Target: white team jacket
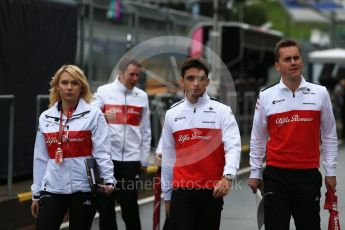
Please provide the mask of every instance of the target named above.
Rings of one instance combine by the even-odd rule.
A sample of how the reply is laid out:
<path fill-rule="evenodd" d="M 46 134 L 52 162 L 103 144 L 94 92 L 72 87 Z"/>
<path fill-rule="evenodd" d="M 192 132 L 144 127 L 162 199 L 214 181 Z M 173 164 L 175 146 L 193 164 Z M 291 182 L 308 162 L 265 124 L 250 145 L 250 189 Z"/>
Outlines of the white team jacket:
<path fill-rule="evenodd" d="M 233 114 L 230 107 L 212 99 L 205 93 L 196 104 L 192 104 L 186 99 L 174 104 L 167 112 L 165 117 L 165 121 L 162 133 L 162 188 L 165 200 L 170 200 L 172 189 L 180 187 L 214 189 L 214 183 L 220 180 L 224 174 L 230 174 L 236 175 L 239 167 L 241 148 L 240 133 Z"/>
<path fill-rule="evenodd" d="M 257 101 L 251 136 L 250 149 L 251 178 L 261 178 L 262 172 L 262 165 L 265 154 L 267 157 L 267 165 L 284 168 L 297 169 L 318 168 L 320 159 L 320 137 L 321 137 L 323 153 L 323 163 L 325 170 L 326 176 L 334 176 L 336 172 L 337 144 L 337 140 L 335 122 L 329 95 L 325 87 L 307 82 L 303 77 L 300 86 L 294 93 L 286 87 L 282 80 L 277 84 L 261 91 Z"/>
<path fill-rule="evenodd" d="M 140 161 L 142 165 L 147 166 L 151 142 L 150 112 L 149 108 L 148 95 L 143 91 L 136 87 L 132 90 L 128 90 L 117 78 L 114 82 L 101 86 L 94 95 L 94 101 L 91 103 L 102 109 L 103 112 L 111 110 L 116 113 L 116 118 L 113 120 L 108 120 L 111 143 L 111 154 L 113 160 L 122 161 Z"/>
<path fill-rule="evenodd" d="M 63 140 L 62 146 L 64 155 L 62 164 L 55 164 L 55 153 L 58 146 L 58 137 L 61 112 L 58 109 L 58 102 L 53 106 L 42 113 L 39 119 L 39 123 L 34 150 L 33 169 L 33 183 L 31 187 L 33 198 L 36 199 L 40 196 L 40 191 L 46 191 L 59 194 L 69 194 L 80 191 L 89 193 L 90 189 L 84 159 L 93 157 L 97 162 L 101 177 L 104 178 L 104 183 L 111 183 L 115 184 L 115 179 L 113 176 L 113 164 L 110 158 L 110 142 L 108 134 L 108 128 L 103 115 L 99 108 L 93 106 L 80 99 L 77 107 L 72 116 L 65 126 L 62 138 Z M 66 118 L 63 114 L 63 124 L 65 124 Z"/>

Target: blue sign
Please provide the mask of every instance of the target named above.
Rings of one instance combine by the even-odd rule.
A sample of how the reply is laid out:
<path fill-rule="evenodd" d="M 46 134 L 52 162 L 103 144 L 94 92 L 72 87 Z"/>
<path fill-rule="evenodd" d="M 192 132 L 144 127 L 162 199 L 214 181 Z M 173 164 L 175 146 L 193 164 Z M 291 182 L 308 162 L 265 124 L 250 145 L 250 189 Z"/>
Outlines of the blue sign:
<path fill-rule="evenodd" d="M 325 11 L 335 10 L 344 9 L 343 5 L 341 4 L 339 0 L 282 0 L 283 4 L 288 8 L 310 8 L 310 7 L 318 10 Z"/>

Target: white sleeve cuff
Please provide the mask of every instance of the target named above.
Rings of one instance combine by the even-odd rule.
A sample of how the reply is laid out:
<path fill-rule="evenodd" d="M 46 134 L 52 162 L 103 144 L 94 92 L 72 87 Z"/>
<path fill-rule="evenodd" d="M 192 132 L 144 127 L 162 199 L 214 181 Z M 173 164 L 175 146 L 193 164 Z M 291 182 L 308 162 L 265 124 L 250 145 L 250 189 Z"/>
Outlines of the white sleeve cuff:
<path fill-rule="evenodd" d="M 169 191 L 171 192 L 163 192 L 163 196 L 164 200 L 171 200 L 171 193 L 173 192 Z"/>
<path fill-rule="evenodd" d="M 328 168 L 325 167 L 325 176 L 336 176 L 336 167 Z"/>
<path fill-rule="evenodd" d="M 260 169 L 252 169 L 250 175 L 249 179 L 250 178 L 262 179 L 262 170 Z"/>
<path fill-rule="evenodd" d="M 140 165 L 146 167 L 150 164 L 146 161 L 142 161 L 141 159 L 140 163 L 142 164 Z"/>

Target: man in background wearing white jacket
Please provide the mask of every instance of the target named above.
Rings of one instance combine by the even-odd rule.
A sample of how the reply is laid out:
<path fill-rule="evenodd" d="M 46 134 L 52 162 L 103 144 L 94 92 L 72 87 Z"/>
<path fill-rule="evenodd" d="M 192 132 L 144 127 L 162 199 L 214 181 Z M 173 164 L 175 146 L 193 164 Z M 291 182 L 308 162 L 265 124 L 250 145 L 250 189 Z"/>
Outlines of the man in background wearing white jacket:
<path fill-rule="evenodd" d="M 148 164 L 148 160 L 151 141 L 150 117 L 148 95 L 142 90 L 135 86 L 140 77 L 140 64 L 136 60 L 124 58 L 120 63 L 118 78 L 113 82 L 99 87 L 94 96 L 93 104 L 102 109 L 109 126 L 111 145 L 111 155 L 114 165 L 114 175 L 118 182 L 114 195 L 116 197 L 105 197 L 98 199 L 98 210 L 100 214 L 100 229 L 117 229 L 116 222 L 116 215 L 114 210 L 115 200 L 120 204 L 122 212 L 122 216 L 127 229 L 136 230 L 141 229 L 138 204 L 137 203 L 137 189 L 136 182 L 139 177 L 140 171 L 145 169 Z"/>

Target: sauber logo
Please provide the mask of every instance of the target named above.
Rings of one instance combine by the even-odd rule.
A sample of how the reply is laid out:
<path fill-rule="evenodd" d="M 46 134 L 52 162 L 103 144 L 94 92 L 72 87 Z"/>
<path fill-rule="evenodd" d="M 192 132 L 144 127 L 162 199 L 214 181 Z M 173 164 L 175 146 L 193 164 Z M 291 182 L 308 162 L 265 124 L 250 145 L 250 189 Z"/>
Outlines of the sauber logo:
<path fill-rule="evenodd" d="M 178 138 L 178 142 L 181 144 L 187 141 L 192 140 L 208 140 L 212 137 L 211 136 L 203 135 L 199 135 L 195 133 L 194 132 L 191 136 L 188 134 L 184 135 L 180 135 Z"/>
<path fill-rule="evenodd" d="M 314 118 L 310 118 L 306 117 L 301 118 L 297 115 L 292 115 L 294 116 L 288 117 L 277 118 L 275 122 L 278 126 L 281 126 L 287 123 L 294 122 L 310 122 L 314 120 Z"/>
<path fill-rule="evenodd" d="M 306 88 L 303 90 L 303 94 L 310 94 L 311 93 L 311 89 L 310 88 Z"/>
<path fill-rule="evenodd" d="M 175 117 L 174 120 L 175 122 L 183 119 L 187 119 L 186 118 L 185 116 L 181 117 Z"/>
<path fill-rule="evenodd" d="M 284 99 L 280 99 L 278 100 L 274 100 L 273 99 L 272 104 L 280 103 L 278 102 L 284 102 L 286 100 Z"/>

